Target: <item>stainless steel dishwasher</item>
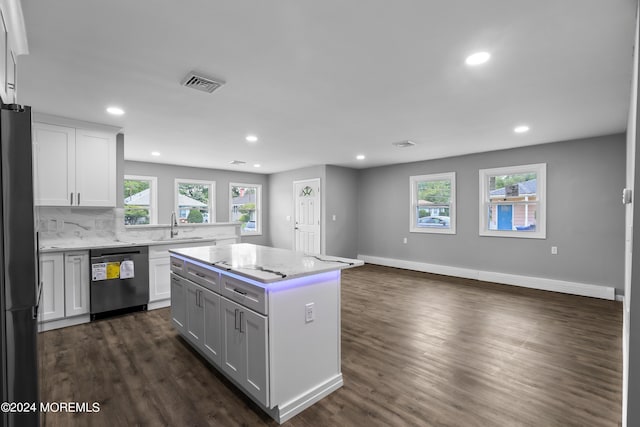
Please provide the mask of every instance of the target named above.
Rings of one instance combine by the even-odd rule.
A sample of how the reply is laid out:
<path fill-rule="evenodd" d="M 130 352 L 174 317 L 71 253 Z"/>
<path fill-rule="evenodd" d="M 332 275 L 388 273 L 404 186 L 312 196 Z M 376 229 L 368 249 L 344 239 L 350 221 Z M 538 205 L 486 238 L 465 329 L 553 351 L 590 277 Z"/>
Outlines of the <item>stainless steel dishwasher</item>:
<path fill-rule="evenodd" d="M 91 320 L 125 312 L 140 310 L 146 310 L 149 298 L 148 247 L 119 247 L 90 250 L 90 275 L 91 279 L 90 288 L 90 310 Z"/>

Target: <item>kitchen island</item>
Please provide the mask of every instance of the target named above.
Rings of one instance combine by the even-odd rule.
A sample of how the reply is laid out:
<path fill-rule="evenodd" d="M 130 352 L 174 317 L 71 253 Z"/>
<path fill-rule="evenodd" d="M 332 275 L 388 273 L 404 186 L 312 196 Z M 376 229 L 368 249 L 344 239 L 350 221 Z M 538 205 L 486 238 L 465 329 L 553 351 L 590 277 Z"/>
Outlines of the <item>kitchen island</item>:
<path fill-rule="evenodd" d="M 171 322 L 182 336 L 211 363 L 280 424 L 342 386 L 340 338 L 340 273 L 342 269 L 362 265 L 360 260 L 320 255 L 312 255 L 286 250 L 248 244 L 234 244 L 223 247 L 209 246 L 171 250 Z"/>

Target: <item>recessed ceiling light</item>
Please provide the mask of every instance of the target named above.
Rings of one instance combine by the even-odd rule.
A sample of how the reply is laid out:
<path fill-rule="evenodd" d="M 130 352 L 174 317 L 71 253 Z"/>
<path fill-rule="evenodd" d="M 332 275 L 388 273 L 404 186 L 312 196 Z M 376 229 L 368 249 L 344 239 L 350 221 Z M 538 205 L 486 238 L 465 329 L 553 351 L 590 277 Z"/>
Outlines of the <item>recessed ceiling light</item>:
<path fill-rule="evenodd" d="M 246 139 L 247 142 L 256 142 L 258 141 L 258 137 L 255 135 L 247 135 L 245 139 Z"/>
<path fill-rule="evenodd" d="M 525 133 L 529 131 L 530 130 L 529 126 L 523 125 L 521 125 L 514 128 L 514 130 L 515 133 Z"/>
<path fill-rule="evenodd" d="M 408 140 L 404 140 L 406 141 L 401 141 L 392 143 L 393 146 L 399 148 L 407 148 L 415 146 L 416 144 L 415 142 Z"/>
<path fill-rule="evenodd" d="M 483 64 L 489 60 L 491 55 L 487 52 L 476 52 L 466 58 L 465 63 L 472 66 Z"/>
<path fill-rule="evenodd" d="M 122 115 L 125 113 L 124 110 L 118 107 L 117 107 L 111 106 L 113 107 L 109 107 L 105 110 L 110 114 L 115 115 Z"/>
<path fill-rule="evenodd" d="M 359 154 L 361 155 L 357 155 L 356 158 L 358 160 L 363 160 L 365 159 L 365 155 Z"/>
<path fill-rule="evenodd" d="M 155 151 L 151 152 L 151 155 L 154 156 L 160 156 L 161 154 L 161 153 L 157 151 Z"/>
<path fill-rule="evenodd" d="M 261 167 L 261 164 L 257 164 L 257 163 L 253 165 L 256 169 L 257 168 Z"/>

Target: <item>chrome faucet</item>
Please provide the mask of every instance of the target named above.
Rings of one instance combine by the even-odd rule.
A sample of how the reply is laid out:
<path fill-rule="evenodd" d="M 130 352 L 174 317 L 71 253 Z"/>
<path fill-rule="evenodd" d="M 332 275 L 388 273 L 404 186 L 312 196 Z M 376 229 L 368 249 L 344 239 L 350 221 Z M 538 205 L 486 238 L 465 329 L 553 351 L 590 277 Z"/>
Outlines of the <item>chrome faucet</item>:
<path fill-rule="evenodd" d="M 177 235 L 178 235 L 178 231 L 177 229 L 178 225 L 175 211 L 173 211 L 171 215 L 170 224 L 171 224 L 170 237 L 172 238 Z"/>

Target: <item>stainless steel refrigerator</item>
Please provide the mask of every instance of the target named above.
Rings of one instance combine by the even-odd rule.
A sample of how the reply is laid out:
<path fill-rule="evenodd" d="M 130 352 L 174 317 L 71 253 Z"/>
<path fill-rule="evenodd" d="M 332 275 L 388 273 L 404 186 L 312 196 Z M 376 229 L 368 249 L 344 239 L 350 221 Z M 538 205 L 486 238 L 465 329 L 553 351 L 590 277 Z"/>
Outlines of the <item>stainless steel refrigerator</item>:
<path fill-rule="evenodd" d="M 0 304 L 2 311 L 0 318 L 1 327 L 0 354 L 2 366 L 0 377 L 2 381 L 2 402 L 19 403 L 31 403 L 35 405 L 28 410 L 23 407 L 21 412 L 1 412 L 0 421 L 2 426 L 37 426 L 39 422 L 38 369 L 37 350 L 37 247 L 34 217 L 32 159 L 31 108 L 13 104 L 0 106 L 0 214 L 2 221 L 0 232 Z"/>

